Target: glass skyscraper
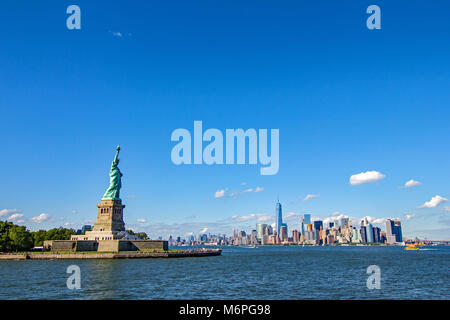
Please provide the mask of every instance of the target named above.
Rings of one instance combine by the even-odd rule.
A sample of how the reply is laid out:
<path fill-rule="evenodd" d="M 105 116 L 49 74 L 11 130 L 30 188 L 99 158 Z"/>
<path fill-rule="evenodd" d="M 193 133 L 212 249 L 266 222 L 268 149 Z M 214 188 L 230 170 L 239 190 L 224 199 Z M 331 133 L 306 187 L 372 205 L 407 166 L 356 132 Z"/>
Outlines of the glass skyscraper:
<path fill-rule="evenodd" d="M 381 237 L 380 238 L 381 229 L 378 227 L 373 227 L 373 242 L 382 242 L 380 241 Z"/>
<path fill-rule="evenodd" d="M 373 228 L 372 223 L 371 225 L 370 223 L 366 225 L 366 240 L 367 240 L 366 242 L 370 243 L 374 242 L 373 235 Z"/>
<path fill-rule="evenodd" d="M 395 221 L 394 219 L 395 228 L 394 228 L 396 239 L 397 242 L 401 242 L 403 241 L 402 236 L 401 224 L 400 220 L 396 219 Z"/>
<path fill-rule="evenodd" d="M 286 228 L 286 232 L 288 232 L 288 228 L 286 223 L 282 223 L 281 227 L 285 227 Z"/>
<path fill-rule="evenodd" d="M 348 226 L 349 224 L 349 218 L 341 218 L 340 225 L 341 223 L 341 229 L 342 229 Z"/>
<path fill-rule="evenodd" d="M 316 244 L 319 244 L 320 240 L 320 231 L 321 227 L 323 230 L 323 221 L 319 220 L 315 220 L 317 221 L 314 221 L 314 240 L 316 240 Z"/>
<path fill-rule="evenodd" d="M 361 241 L 362 243 L 366 243 L 367 241 L 367 236 L 366 227 L 362 225 L 361 225 L 360 229 Z"/>
<path fill-rule="evenodd" d="M 306 225 L 311 224 L 311 214 L 304 214 L 304 222 Z"/>
<path fill-rule="evenodd" d="M 391 244 L 395 242 L 402 242 L 402 235 L 401 224 L 400 220 L 396 219 L 387 219 L 386 224 L 386 234 L 387 242 Z"/>
<path fill-rule="evenodd" d="M 281 241 L 286 240 L 288 237 L 287 225 L 284 223 L 283 223 L 280 229 L 280 236 L 279 236 Z"/>
<path fill-rule="evenodd" d="M 354 227 L 353 226 L 352 235 L 352 242 L 360 242 L 361 240 L 361 235 L 360 230 L 359 230 Z"/>
<path fill-rule="evenodd" d="M 283 223 L 282 220 L 282 209 L 281 202 L 280 204 L 279 201 L 276 204 L 276 226 L 277 234 L 280 235 L 280 229 Z"/>
<path fill-rule="evenodd" d="M 264 235 L 265 231 L 266 229 L 267 231 L 267 224 L 257 223 L 256 226 L 256 236 L 258 240 L 261 240 Z"/>
<path fill-rule="evenodd" d="M 323 222 L 320 220 L 316 220 L 318 221 L 314 221 L 314 230 L 319 231 L 321 226 L 323 229 Z"/>

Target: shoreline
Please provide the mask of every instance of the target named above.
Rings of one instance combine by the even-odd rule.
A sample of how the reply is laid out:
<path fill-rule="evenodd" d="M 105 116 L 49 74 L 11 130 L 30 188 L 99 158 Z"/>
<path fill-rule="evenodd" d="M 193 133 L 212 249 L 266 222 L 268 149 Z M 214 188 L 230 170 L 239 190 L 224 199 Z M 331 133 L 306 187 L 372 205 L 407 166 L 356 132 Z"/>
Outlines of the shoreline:
<path fill-rule="evenodd" d="M 42 260 L 65 259 L 132 259 L 155 258 L 172 258 L 195 257 L 220 256 L 223 250 L 219 249 L 206 249 L 204 250 L 200 249 L 198 250 L 183 250 L 159 252 L 144 252 L 140 251 L 134 252 L 122 252 L 124 253 L 116 252 L 84 252 L 62 253 L 55 252 L 43 253 L 39 252 L 13 253 L 4 253 L 0 254 L 0 260 Z"/>

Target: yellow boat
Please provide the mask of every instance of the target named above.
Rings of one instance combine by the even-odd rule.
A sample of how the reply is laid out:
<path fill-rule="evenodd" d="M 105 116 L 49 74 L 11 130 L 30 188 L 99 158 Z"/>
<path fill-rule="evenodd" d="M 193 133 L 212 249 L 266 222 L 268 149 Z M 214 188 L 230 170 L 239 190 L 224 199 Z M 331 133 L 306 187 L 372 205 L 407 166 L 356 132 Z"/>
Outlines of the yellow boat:
<path fill-rule="evenodd" d="M 409 245 L 405 247 L 405 250 L 421 250 L 415 245 Z"/>

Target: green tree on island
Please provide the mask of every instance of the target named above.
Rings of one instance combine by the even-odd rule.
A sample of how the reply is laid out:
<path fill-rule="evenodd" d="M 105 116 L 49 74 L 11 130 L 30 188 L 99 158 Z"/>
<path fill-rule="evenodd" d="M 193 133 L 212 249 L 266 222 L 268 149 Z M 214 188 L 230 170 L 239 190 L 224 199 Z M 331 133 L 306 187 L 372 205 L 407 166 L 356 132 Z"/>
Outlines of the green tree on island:
<path fill-rule="evenodd" d="M 71 237 L 71 235 L 75 235 L 76 234 L 75 230 L 71 229 L 61 228 L 55 228 L 48 230 L 46 233 L 45 240 L 69 240 Z"/>
<path fill-rule="evenodd" d="M 45 230 L 37 230 L 39 231 L 31 232 L 33 239 L 35 248 L 36 247 L 44 246 L 43 245 L 43 243 L 46 239 L 47 231 Z"/>
<path fill-rule="evenodd" d="M 140 238 L 144 240 L 147 240 L 148 239 L 148 235 L 145 232 L 141 232 L 135 233 L 133 230 L 129 229 L 125 231 L 131 235 L 134 235 L 139 237 Z"/>
<path fill-rule="evenodd" d="M 33 247 L 33 239 L 29 230 L 25 229 L 27 227 L 15 225 L 11 222 L 4 222 L 0 221 L 0 251 L 5 252 L 29 250 Z"/>
<path fill-rule="evenodd" d="M 0 221 L 0 252 L 9 252 L 26 251 L 36 247 L 42 246 L 45 240 L 69 240 L 72 235 L 76 234 L 75 230 L 63 228 L 54 228 L 47 231 L 45 230 L 40 230 L 33 232 L 28 231 L 25 226 L 14 225 L 12 222 L 4 221 Z"/>

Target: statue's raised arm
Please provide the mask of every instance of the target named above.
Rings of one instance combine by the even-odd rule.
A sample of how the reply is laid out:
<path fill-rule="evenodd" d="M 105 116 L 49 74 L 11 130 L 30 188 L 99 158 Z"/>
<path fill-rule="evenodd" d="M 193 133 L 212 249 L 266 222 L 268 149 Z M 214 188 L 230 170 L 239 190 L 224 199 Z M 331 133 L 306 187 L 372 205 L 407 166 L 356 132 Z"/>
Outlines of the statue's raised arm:
<path fill-rule="evenodd" d="M 119 156 L 120 146 L 118 146 L 116 150 L 117 150 L 113 161 L 111 166 L 110 175 L 110 184 L 104 195 L 102 199 L 105 200 L 120 200 L 121 179 L 122 175 L 118 167 L 119 161 L 118 154 Z"/>
<path fill-rule="evenodd" d="M 117 146 L 116 150 L 117 150 L 113 161 L 113 165 L 118 165 L 119 161 L 118 157 L 120 150 L 120 146 Z"/>

